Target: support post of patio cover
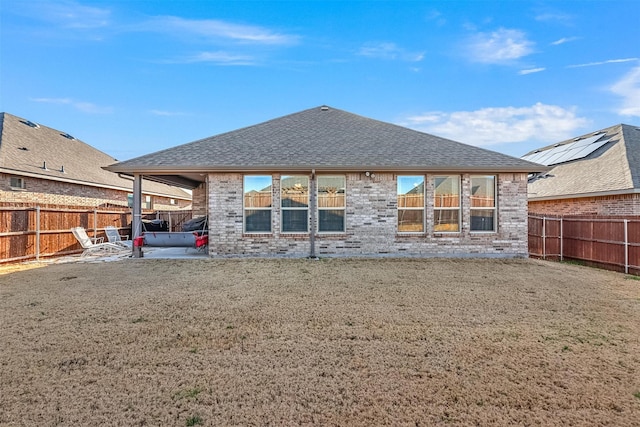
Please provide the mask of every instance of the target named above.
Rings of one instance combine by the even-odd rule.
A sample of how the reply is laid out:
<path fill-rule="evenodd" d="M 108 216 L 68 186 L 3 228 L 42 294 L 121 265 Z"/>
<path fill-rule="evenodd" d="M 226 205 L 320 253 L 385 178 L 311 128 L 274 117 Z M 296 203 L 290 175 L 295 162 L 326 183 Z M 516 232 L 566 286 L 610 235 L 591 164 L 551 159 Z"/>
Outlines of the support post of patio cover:
<path fill-rule="evenodd" d="M 142 175 L 138 174 L 134 174 L 133 189 L 133 206 L 132 229 L 132 238 L 134 243 L 132 246 L 132 256 L 135 258 L 139 258 L 143 256 L 142 247 L 135 244 L 136 240 L 142 233 L 142 216 L 141 212 L 142 190 Z"/>
<path fill-rule="evenodd" d="M 316 218 L 317 206 L 316 184 L 316 180 L 315 169 L 313 169 L 311 173 L 311 178 L 309 187 L 310 203 L 310 220 L 309 229 L 310 253 L 309 258 L 316 258 L 315 247 Z"/>

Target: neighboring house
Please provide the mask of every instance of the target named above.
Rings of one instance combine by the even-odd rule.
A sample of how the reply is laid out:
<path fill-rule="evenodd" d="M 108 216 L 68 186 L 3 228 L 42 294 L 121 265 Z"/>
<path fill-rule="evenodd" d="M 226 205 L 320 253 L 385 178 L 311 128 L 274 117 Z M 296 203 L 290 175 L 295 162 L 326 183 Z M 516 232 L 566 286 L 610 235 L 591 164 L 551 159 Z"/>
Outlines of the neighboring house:
<path fill-rule="evenodd" d="M 131 179 L 103 169 L 117 160 L 66 133 L 5 113 L 0 113 L 0 201 L 11 203 L 37 203 L 45 205 L 86 206 L 94 207 L 128 206 L 132 199 L 131 195 L 132 183 Z M 183 189 L 146 180 L 143 185 L 143 201 L 146 209 L 166 210 L 184 208 L 191 205 L 191 195 Z"/>
<path fill-rule="evenodd" d="M 620 124 L 614 126 L 544 147 L 526 154 L 522 159 L 540 163 L 552 167 L 548 172 L 532 175 L 529 185 L 529 213 L 560 215 L 640 215 L 640 127 Z"/>
<path fill-rule="evenodd" d="M 235 256 L 365 256 L 373 255 L 450 256 L 527 256 L 527 173 L 543 171 L 545 167 L 519 159 L 331 108 L 322 106 L 115 164 L 106 169 L 136 177 L 147 176 L 179 182 L 194 189 L 194 215 L 209 214 L 209 254 L 214 257 Z"/>

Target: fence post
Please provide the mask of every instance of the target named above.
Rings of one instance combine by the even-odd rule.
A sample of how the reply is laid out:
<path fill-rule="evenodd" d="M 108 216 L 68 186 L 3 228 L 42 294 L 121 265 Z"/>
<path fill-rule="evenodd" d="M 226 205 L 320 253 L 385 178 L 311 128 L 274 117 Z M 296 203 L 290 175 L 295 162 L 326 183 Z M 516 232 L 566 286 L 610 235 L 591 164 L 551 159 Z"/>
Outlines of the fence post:
<path fill-rule="evenodd" d="M 36 241 L 35 243 L 36 261 L 39 261 L 40 249 L 40 227 L 41 229 L 40 220 L 40 207 L 38 204 L 36 207 Z"/>
<path fill-rule="evenodd" d="M 561 216 L 560 221 L 560 261 L 563 261 L 563 219 Z"/>
<path fill-rule="evenodd" d="M 94 238 L 97 238 L 97 209 L 94 209 L 93 214 L 93 224 L 94 234 Z"/>
<path fill-rule="evenodd" d="M 629 254 L 628 223 L 629 219 L 624 219 L 624 237 L 625 259 L 625 274 L 629 274 Z"/>
<path fill-rule="evenodd" d="M 546 226 L 547 220 L 546 216 L 544 217 L 543 218 L 542 236 L 543 244 L 543 259 L 546 259 L 546 237 L 547 239 L 546 230 Z"/>

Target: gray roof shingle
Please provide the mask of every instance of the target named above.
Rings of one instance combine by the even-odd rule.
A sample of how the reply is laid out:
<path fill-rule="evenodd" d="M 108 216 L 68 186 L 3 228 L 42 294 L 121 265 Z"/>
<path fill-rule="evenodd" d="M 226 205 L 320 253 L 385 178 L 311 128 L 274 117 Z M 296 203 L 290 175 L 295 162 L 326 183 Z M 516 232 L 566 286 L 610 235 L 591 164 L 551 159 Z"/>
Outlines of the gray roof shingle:
<path fill-rule="evenodd" d="M 540 165 L 502 154 L 361 116 L 337 109 L 323 106 L 303 111 L 237 130 L 196 141 L 115 164 L 107 169 L 120 172 L 155 173 L 186 171 L 197 171 L 310 170 L 403 170 L 521 172 L 535 172 L 549 169 Z"/>
<path fill-rule="evenodd" d="M 105 187 L 131 191 L 133 186 L 131 180 L 120 177 L 114 173 L 101 168 L 114 163 L 116 159 L 75 138 L 68 134 L 7 113 L 0 113 L 0 171 L 10 174 L 26 174 L 44 179 L 63 181 L 99 187 Z M 182 189 L 147 181 L 143 185 L 144 192 L 175 198 L 190 199 L 190 195 Z M 45 161 L 47 169 L 43 168 Z"/>

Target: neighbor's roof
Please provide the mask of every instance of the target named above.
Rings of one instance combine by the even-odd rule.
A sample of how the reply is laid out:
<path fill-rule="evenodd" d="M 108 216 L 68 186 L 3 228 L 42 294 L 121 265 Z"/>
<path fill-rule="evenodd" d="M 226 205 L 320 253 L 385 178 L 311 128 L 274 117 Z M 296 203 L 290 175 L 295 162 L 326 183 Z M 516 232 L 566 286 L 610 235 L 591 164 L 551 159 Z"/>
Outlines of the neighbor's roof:
<path fill-rule="evenodd" d="M 115 173 L 104 170 L 102 167 L 113 163 L 117 160 L 68 134 L 7 113 L 0 113 L 0 172 L 71 183 L 128 191 L 132 191 L 133 185 L 131 179 L 121 178 Z M 143 193 L 182 199 L 191 199 L 190 195 L 182 189 L 154 182 L 143 182 Z"/>
<path fill-rule="evenodd" d="M 321 106 L 237 130 L 207 138 L 112 165 L 109 170 L 127 173 L 174 173 L 220 171 L 234 171 L 238 172 L 257 171 L 350 171 L 359 170 L 477 172 L 528 172 L 545 171 L 547 167 L 502 154 L 361 116 L 337 109 Z"/>
<path fill-rule="evenodd" d="M 597 139 L 596 144 L 608 141 L 585 157 L 553 165 L 550 171 L 531 180 L 528 189 L 530 200 L 542 200 L 635 193 L 640 193 L 640 127 L 620 124 L 614 126 L 564 141 L 527 153 L 524 157 L 532 156 L 537 152 L 541 152 L 592 138 Z"/>

